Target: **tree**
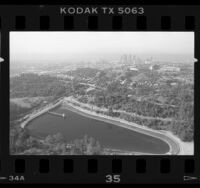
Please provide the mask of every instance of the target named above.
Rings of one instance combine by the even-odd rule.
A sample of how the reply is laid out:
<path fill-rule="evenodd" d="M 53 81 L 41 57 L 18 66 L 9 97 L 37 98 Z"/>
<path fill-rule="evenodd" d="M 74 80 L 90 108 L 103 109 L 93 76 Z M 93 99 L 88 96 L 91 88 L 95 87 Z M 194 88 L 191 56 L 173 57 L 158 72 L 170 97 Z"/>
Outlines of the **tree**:
<path fill-rule="evenodd" d="M 193 140 L 194 124 L 194 115 L 193 94 L 189 91 L 191 90 L 182 89 L 179 91 L 179 95 L 180 103 L 179 108 L 174 120 L 171 125 L 171 130 L 176 134 L 184 141 L 189 141 Z"/>
<path fill-rule="evenodd" d="M 72 142 L 73 148 L 72 146 L 71 153 L 69 154 L 76 155 L 89 155 L 100 154 L 102 153 L 102 149 L 99 142 L 94 139 L 94 138 L 86 136 L 88 135 L 83 135 L 85 136 L 81 139 L 78 139 L 74 140 L 73 144 Z"/>
<path fill-rule="evenodd" d="M 108 110 L 108 114 L 109 116 L 113 116 L 114 115 L 112 107 L 109 106 Z"/>

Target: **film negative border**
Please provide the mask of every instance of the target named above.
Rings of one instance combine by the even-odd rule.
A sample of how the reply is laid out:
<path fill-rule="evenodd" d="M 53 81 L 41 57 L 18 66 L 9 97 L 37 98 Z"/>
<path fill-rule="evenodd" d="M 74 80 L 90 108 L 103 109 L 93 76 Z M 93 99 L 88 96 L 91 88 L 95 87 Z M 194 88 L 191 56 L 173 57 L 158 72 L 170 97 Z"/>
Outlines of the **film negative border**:
<path fill-rule="evenodd" d="M 197 126 L 199 122 L 199 117 L 195 116 L 195 156 L 9 156 L 9 128 L 1 124 L 0 129 L 1 138 L 0 139 L 0 183 L 10 182 L 15 183 L 109 183 L 168 183 L 200 183 L 200 149 L 197 144 L 200 144 L 200 130 Z M 141 15 L 80 15 L 60 15 L 59 10 L 60 6 L 24 6 L 18 7 L 0 6 L 0 27 L 2 46 L 2 50 L 1 55 L 5 61 L 1 66 L 1 88 L 3 88 L 1 94 L 1 114 L 6 113 L 6 115 L 1 117 L 1 121 L 9 123 L 9 100 L 8 96 L 9 86 L 9 31 L 105 31 L 184 31 L 188 31 L 195 32 L 195 58 L 199 59 L 200 55 L 198 49 L 200 49 L 200 35 L 199 30 L 200 26 L 199 7 L 192 6 L 188 7 L 169 6 L 165 7 L 161 6 L 152 7 L 144 6 L 145 13 Z M 199 76 L 200 66 L 197 61 L 195 64 L 195 112 L 199 111 L 199 90 L 200 81 Z"/>
<path fill-rule="evenodd" d="M 197 161 L 193 158 L 183 159 L 179 158 L 179 163 L 176 159 L 169 157 L 158 158 L 138 157 L 104 157 L 106 158 L 98 157 L 78 157 L 44 157 L 26 157 L 20 156 L 10 160 L 9 164 L 1 164 L 1 171 L 4 169 L 0 179 L 3 180 L 18 183 L 23 183 L 25 182 L 34 183 L 38 182 L 43 183 L 161 183 L 165 182 L 170 183 L 199 183 L 199 177 L 197 176 L 199 163 L 194 163 Z"/>
<path fill-rule="evenodd" d="M 134 5 L 173 5 L 198 5 L 200 4 L 196 1 L 192 0 L 189 2 L 181 2 L 177 0 L 165 0 L 161 2 L 157 0 L 151 0 L 151 2 L 150 2 L 147 0 L 137 0 L 134 2 Z M 77 4 L 86 5 L 92 4 L 99 5 L 110 5 L 112 4 L 119 5 L 123 4 L 120 0 L 107 0 L 109 1 L 103 0 L 90 0 L 83 2 L 81 0 L 77 0 L 73 1 L 74 0 L 69 0 L 67 3 L 69 5 L 73 5 Z M 30 0 L 32 1 L 27 2 L 24 0 L 20 0 L 17 4 L 20 5 L 25 5 L 23 4 L 30 5 L 45 5 L 43 4 L 50 5 L 61 5 L 66 4 L 66 2 L 63 0 L 58 1 L 60 2 L 54 2 L 52 1 L 50 2 L 46 0 L 34 0 L 36 1 Z M 12 5 L 12 4 L 14 5 L 17 3 L 13 0 L 2 0 L 0 3 L 2 5 L 8 5 L 8 4 Z M 132 5 L 133 3 L 131 0 L 125 0 L 123 3 L 125 5 Z"/>

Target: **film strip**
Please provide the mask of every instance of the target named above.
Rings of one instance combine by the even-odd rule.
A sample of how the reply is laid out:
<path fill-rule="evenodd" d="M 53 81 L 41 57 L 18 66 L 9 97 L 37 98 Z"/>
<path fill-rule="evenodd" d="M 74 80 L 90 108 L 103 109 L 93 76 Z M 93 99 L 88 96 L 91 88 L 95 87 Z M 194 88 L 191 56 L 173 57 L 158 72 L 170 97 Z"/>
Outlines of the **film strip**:
<path fill-rule="evenodd" d="M 200 139 L 199 118 L 198 114 L 200 101 L 199 100 L 199 84 L 200 86 L 199 74 L 200 68 L 197 60 L 194 64 L 194 148 L 194 155 L 104 155 L 36 155 L 10 155 L 10 133 L 9 94 L 10 80 L 9 76 L 10 62 L 10 46 L 11 42 L 10 35 L 11 32 L 28 32 L 32 31 L 49 32 L 57 32 L 61 31 L 68 32 L 168 32 L 194 32 L 194 58 L 199 60 L 200 36 L 199 29 L 200 27 L 199 6 L 138 6 L 124 5 L 120 6 L 116 5 L 103 6 L 99 5 L 91 5 L 73 6 L 69 5 L 63 6 L 48 6 L 44 5 L 36 6 L 12 6 L 0 5 L 0 17 L 1 49 L 0 56 L 2 57 L 1 68 L 1 118 L 0 131 L 0 183 L 73 183 L 78 184 L 82 183 L 99 184 L 110 184 L 147 183 L 200 183 Z M 97 12 L 91 9 L 96 8 Z"/>

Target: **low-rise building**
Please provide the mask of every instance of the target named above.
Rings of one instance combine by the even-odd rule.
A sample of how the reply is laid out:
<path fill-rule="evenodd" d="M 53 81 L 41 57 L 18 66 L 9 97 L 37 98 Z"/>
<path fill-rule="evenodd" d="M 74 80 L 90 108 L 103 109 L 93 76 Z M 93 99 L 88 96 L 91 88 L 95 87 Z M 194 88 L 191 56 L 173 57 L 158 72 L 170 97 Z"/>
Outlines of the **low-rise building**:
<path fill-rule="evenodd" d="M 180 68 L 178 67 L 168 66 L 164 66 L 166 67 L 162 67 L 160 70 L 160 71 L 164 71 L 165 73 L 165 71 L 172 72 L 179 72 L 180 70 Z"/>

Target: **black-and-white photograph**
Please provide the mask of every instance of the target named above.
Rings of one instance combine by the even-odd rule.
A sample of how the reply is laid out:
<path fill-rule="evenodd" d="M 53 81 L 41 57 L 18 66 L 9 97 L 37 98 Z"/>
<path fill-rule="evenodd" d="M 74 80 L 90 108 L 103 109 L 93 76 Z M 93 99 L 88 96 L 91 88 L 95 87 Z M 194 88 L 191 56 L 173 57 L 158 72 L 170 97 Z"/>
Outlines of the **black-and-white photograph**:
<path fill-rule="evenodd" d="M 10 32 L 10 155 L 16 155 L 194 155 L 194 32 Z"/>

